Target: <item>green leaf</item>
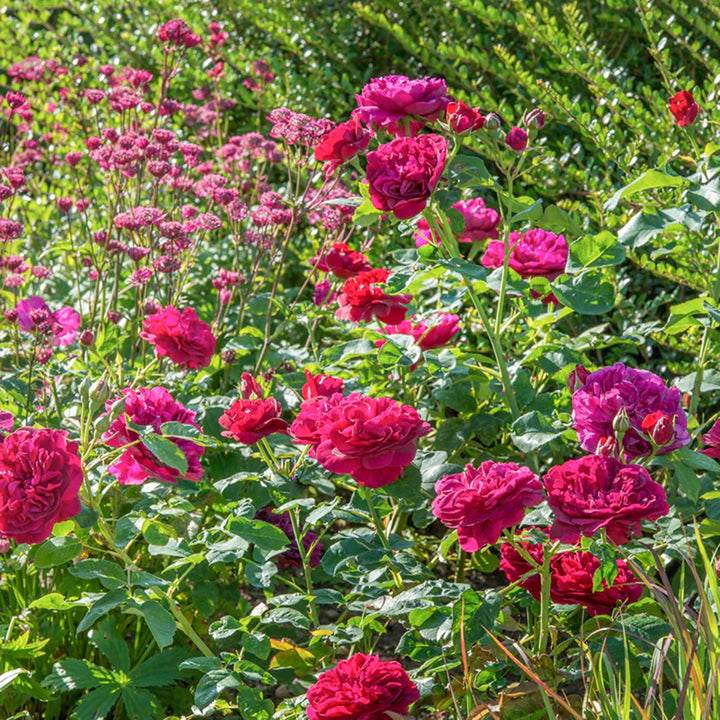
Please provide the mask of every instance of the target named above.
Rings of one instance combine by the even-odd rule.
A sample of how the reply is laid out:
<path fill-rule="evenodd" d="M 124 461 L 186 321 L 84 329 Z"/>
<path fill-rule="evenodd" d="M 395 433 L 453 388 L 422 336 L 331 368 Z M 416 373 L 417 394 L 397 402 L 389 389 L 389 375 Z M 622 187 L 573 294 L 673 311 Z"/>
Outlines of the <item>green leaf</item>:
<path fill-rule="evenodd" d="M 247 543 L 253 543 L 259 548 L 264 551 L 273 551 L 280 550 L 286 547 L 290 541 L 286 534 L 279 528 L 269 523 L 259 520 L 240 517 L 234 517 L 228 523 L 228 531 L 239 536 Z"/>
<path fill-rule="evenodd" d="M 398 335 L 388 337 L 378 352 L 378 362 L 384 367 L 396 367 L 394 366 L 411 367 L 420 359 L 422 352 L 420 347 L 416 345 L 413 337 L 409 335 Z"/>
<path fill-rule="evenodd" d="M 701 321 L 697 319 L 697 315 L 704 316 L 708 315 L 701 297 L 693 299 L 670 307 L 670 315 L 663 331 L 671 335 L 678 334 L 685 331 L 690 327 L 704 325 Z"/>
<path fill-rule="evenodd" d="M 651 241 L 657 235 L 666 231 L 675 231 L 685 229 L 692 231 L 700 230 L 704 221 L 704 213 L 694 212 L 689 205 L 684 205 L 676 208 L 669 208 L 653 213 L 639 212 L 624 226 L 618 232 L 618 239 L 622 244 L 632 248 L 639 248 Z"/>
<path fill-rule="evenodd" d="M 571 215 L 563 209 L 555 205 L 551 205 L 545 209 L 542 217 L 538 224 L 542 228 L 550 230 L 556 233 L 568 231 L 571 235 L 578 236 L 583 233 L 583 229 Z"/>
<path fill-rule="evenodd" d="M 606 210 L 615 210 L 621 199 L 630 197 L 635 194 L 645 190 L 669 187 L 679 187 L 686 183 L 686 180 L 680 176 L 670 175 L 658 170 L 650 169 L 634 180 L 620 189 L 606 202 L 604 206 Z"/>
<path fill-rule="evenodd" d="M 77 606 L 72 603 L 67 602 L 62 594 L 57 592 L 53 592 L 42 596 L 31 602 L 29 606 L 31 609 L 60 610 L 66 610 Z"/>
<path fill-rule="evenodd" d="M 129 720 L 148 720 L 151 718 L 158 718 L 163 715 L 161 706 L 156 698 L 149 691 L 142 689 L 137 689 L 133 687 L 124 687 L 122 690 L 122 699 L 126 714 Z"/>
<path fill-rule="evenodd" d="M 591 271 L 574 277 L 567 281 L 553 284 L 554 293 L 562 303 L 576 312 L 587 315 L 599 315 L 609 312 L 614 307 L 615 293 L 613 285 L 602 278 L 600 273 Z"/>
<path fill-rule="evenodd" d="M 222 692 L 226 690 L 239 688 L 242 684 L 241 680 L 226 669 L 210 671 L 200 679 L 196 688 L 194 699 L 197 706 L 201 709 L 203 709 L 210 705 Z"/>
<path fill-rule="evenodd" d="M 108 589 L 116 589 L 124 586 L 127 582 L 127 576 L 122 567 L 115 563 L 108 560 L 100 559 L 88 559 L 79 562 L 70 568 L 69 571 L 73 576 L 88 580 L 97 579 Z"/>
<path fill-rule="evenodd" d="M 618 243 L 612 233 L 604 231 L 594 236 L 583 236 L 569 246 L 569 260 L 567 268 L 567 273 L 576 273 L 587 268 L 594 268 L 617 265 L 625 259 L 626 251 L 625 247 Z"/>
<path fill-rule="evenodd" d="M 109 672 L 83 660 L 72 658 L 65 658 L 53 664 L 53 672 L 44 679 L 42 685 L 55 692 L 65 692 L 69 691 L 95 688 L 105 679 L 109 676 Z"/>
<path fill-rule="evenodd" d="M 352 220 L 353 224 L 362 227 L 368 227 L 375 223 L 379 217 L 383 214 L 383 212 L 375 208 L 370 199 L 365 199 L 355 210 Z"/>
<path fill-rule="evenodd" d="M 4 689 L 8 687 L 21 675 L 30 675 L 29 671 L 23 668 L 16 668 L 5 672 L 0 675 L 0 693 L 2 693 Z"/>
<path fill-rule="evenodd" d="M 166 422 L 161 425 L 161 431 L 164 437 L 186 439 L 191 440 L 197 444 L 204 445 L 215 445 L 214 439 L 206 435 L 200 430 L 193 425 L 176 422 Z"/>
<path fill-rule="evenodd" d="M 720 209 L 720 176 L 716 176 L 708 182 L 688 191 L 685 196 L 693 205 L 702 210 L 709 211 L 714 211 Z"/>
<path fill-rule="evenodd" d="M 91 643 L 106 656 L 113 668 L 121 670 L 127 673 L 130 667 L 129 650 L 127 644 L 116 628 L 116 619 L 106 618 L 88 633 L 89 638 Z"/>
<path fill-rule="evenodd" d="M 176 630 L 176 623 L 171 613 L 166 609 L 156 600 L 148 600 L 141 605 L 140 609 L 152 634 L 161 650 L 171 644 Z"/>
<path fill-rule="evenodd" d="M 103 685 L 82 697 L 75 708 L 73 716 L 73 720 L 102 720 L 109 717 L 110 712 L 120 696 L 120 688 L 110 685 Z"/>
<path fill-rule="evenodd" d="M 82 543 L 74 537 L 66 536 L 61 537 L 52 537 L 42 543 L 35 549 L 33 561 L 36 567 L 43 569 L 57 566 L 68 562 L 73 559 L 82 552 Z"/>
<path fill-rule="evenodd" d="M 127 600 L 128 594 L 127 589 L 121 588 L 107 593 L 99 597 L 90 607 L 78 626 L 76 631 L 79 633 L 91 627 L 95 621 L 106 614 L 111 610 Z"/>
<path fill-rule="evenodd" d="M 278 573 L 278 567 L 272 562 L 268 561 L 261 565 L 253 562 L 247 562 L 244 567 L 245 576 L 252 586 L 259 588 L 269 588 L 272 583 L 272 578 Z"/>
<path fill-rule="evenodd" d="M 173 441 L 156 434 L 151 433 L 140 437 L 141 442 L 162 463 L 176 470 L 183 476 L 187 473 L 188 467 L 188 462 L 184 453 Z"/>
<path fill-rule="evenodd" d="M 701 453 L 693 450 L 686 446 L 684 446 L 675 451 L 675 457 L 692 468 L 710 472 L 714 474 L 720 474 L 720 464 L 716 460 Z"/>
<path fill-rule="evenodd" d="M 187 650 L 180 648 L 173 648 L 153 656 L 134 668 L 129 675 L 134 687 L 162 687 L 171 685 L 178 679 L 183 668 L 183 659 L 187 657 Z M 214 658 L 206 658 L 210 660 L 217 660 Z"/>
<path fill-rule="evenodd" d="M 536 411 L 532 411 L 520 417 L 514 422 L 513 427 L 512 442 L 523 452 L 531 452 L 545 445 L 561 436 L 563 431 L 555 428 L 545 416 Z"/>

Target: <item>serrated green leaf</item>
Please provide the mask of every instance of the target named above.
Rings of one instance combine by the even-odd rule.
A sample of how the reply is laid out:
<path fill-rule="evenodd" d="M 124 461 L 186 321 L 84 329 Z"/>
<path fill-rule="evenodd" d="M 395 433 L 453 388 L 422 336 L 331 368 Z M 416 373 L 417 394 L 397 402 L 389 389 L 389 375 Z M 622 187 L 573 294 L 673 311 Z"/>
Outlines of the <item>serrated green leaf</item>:
<path fill-rule="evenodd" d="M 140 609 L 145 620 L 160 649 L 164 648 L 171 645 L 176 629 L 176 623 L 171 613 L 161 605 L 158 601 L 152 600 L 148 600 L 141 605 Z"/>
<path fill-rule="evenodd" d="M 37 546 L 34 552 L 33 561 L 36 567 L 44 569 L 57 566 L 68 562 L 73 559 L 82 552 L 82 543 L 74 537 L 66 536 L 60 537 L 52 537 Z"/>
<path fill-rule="evenodd" d="M 172 441 L 157 434 L 152 433 L 139 437 L 142 444 L 162 463 L 176 470 L 183 476 L 188 472 L 188 462 L 186 457 L 182 450 Z"/>

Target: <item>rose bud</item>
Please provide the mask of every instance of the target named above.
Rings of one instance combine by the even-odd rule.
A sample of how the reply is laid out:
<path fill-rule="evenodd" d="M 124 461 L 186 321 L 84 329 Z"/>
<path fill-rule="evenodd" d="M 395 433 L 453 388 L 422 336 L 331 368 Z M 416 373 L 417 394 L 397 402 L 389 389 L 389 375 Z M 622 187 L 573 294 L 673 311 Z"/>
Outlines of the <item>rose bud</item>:
<path fill-rule="evenodd" d="M 513 150 L 517 152 L 521 152 L 527 148 L 528 142 L 528 135 L 526 131 L 519 127 L 515 126 L 505 135 L 505 144 Z"/>
<path fill-rule="evenodd" d="M 641 428 L 651 439 L 654 444 L 660 447 L 664 447 L 673 443 L 675 438 L 674 425 L 673 419 L 661 411 L 657 411 L 646 416 L 641 424 Z"/>
<path fill-rule="evenodd" d="M 446 115 L 448 124 L 453 132 L 457 134 L 461 134 L 474 131 L 482 128 L 485 123 L 485 117 L 479 112 L 477 108 L 471 108 L 465 103 L 460 101 L 456 102 L 452 102 L 447 106 Z"/>
<path fill-rule="evenodd" d="M 678 91 L 668 102 L 668 107 L 675 120 L 677 125 L 684 127 L 692 125 L 701 109 L 690 92 L 686 91 Z"/>
<path fill-rule="evenodd" d="M 588 375 L 588 372 L 583 365 L 577 365 L 568 377 L 567 384 L 572 394 L 573 393 L 580 389 L 584 385 Z"/>
<path fill-rule="evenodd" d="M 536 130 L 542 128 L 545 123 L 546 115 L 547 114 L 536 108 L 526 114 L 523 121 L 525 125 L 528 129 Z"/>

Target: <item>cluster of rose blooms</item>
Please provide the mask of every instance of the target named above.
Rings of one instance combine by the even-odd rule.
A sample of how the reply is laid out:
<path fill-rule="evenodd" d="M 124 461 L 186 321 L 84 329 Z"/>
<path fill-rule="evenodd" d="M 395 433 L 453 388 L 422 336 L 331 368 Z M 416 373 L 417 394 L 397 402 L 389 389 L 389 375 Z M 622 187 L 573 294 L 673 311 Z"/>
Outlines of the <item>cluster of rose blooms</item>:
<path fill-rule="evenodd" d="M 578 367 L 571 377 L 574 428 L 587 455 L 550 468 L 541 480 L 530 468 L 490 460 L 437 480 L 432 508 L 439 521 L 457 531 L 460 548 L 472 553 L 497 544 L 505 533 L 521 526 L 527 509 L 546 501 L 553 513 L 552 525 L 541 529 L 549 538 L 571 546 L 602 531 L 615 544 L 627 543 L 641 532 L 641 522 L 656 520 L 669 512 L 664 490 L 637 460 L 667 453 L 691 442 L 679 393 L 650 372 L 618 364 L 589 373 Z M 456 136 L 483 132 L 486 141 L 518 153 L 526 151 L 545 116 L 536 110 L 526 114 L 522 125 L 501 133 L 501 119 L 451 99 L 443 79 L 389 76 L 371 81 L 357 97 L 358 108 L 348 121 L 336 125 L 281 108 L 271 112 L 272 136 L 292 148 L 310 150 L 325 166 L 326 192 L 304 198 L 320 220 L 332 231 L 349 222 L 347 206 L 321 207 L 323 198 L 348 196 L 343 186 L 330 180 L 338 168 L 366 150 L 374 134 L 396 136 L 367 154 L 365 176 L 371 202 L 379 210 L 404 221 L 423 213 L 445 169 L 449 145 L 444 135 L 420 132 L 430 124 L 441 123 Z M 374 489 L 397 481 L 416 456 L 417 442 L 433 430 L 415 409 L 391 399 L 346 391 L 344 379 L 306 372 L 300 409 L 291 420 L 283 418 L 283 409 L 250 374 L 244 373 L 240 396 L 219 420 L 223 435 L 245 445 L 257 444 L 273 433 L 286 434 L 326 471 L 349 476 L 359 484 Z M 223 174 L 200 160 L 201 146 L 179 140 L 173 131 L 124 125 L 122 131 L 108 127 L 85 142 L 89 159 L 101 169 L 127 179 L 147 171 L 155 187 L 193 193 L 223 209 L 231 225 L 250 217 L 254 227 L 286 226 L 296 221 L 291 206 L 260 177 L 253 182 L 252 173 L 284 158 L 276 143 L 255 133 L 231 138 L 215 152 Z M 77 515 L 83 474 L 78 447 L 62 430 L 24 427 L 13 431 L 13 420 L 2 414 L 0 428 L 8 433 L 0 444 L 0 538 L 35 544 L 48 538 L 54 524 Z M 459 316 L 444 312 L 429 322 L 406 317 L 412 296 L 385 292 L 390 271 L 372 266 L 367 256 L 338 241 L 312 258 L 313 271 L 326 274 L 316 288 L 316 303 L 337 300 L 336 318 L 356 323 L 377 319 L 388 334 L 410 334 L 423 351 L 444 346 L 459 332 Z M 126 390 L 106 402 L 104 444 L 120 452 L 107 469 L 122 485 L 138 485 L 150 479 L 170 483 L 201 479 L 203 446 L 186 438 L 170 438 L 188 460 L 185 473 L 162 462 L 141 441 L 134 424 L 161 435 L 163 423 L 176 422 L 200 428 L 193 413 L 161 386 Z M 307 693 L 309 720 L 357 718 L 367 713 L 404 715 L 420 693 L 399 663 L 357 653 L 321 675 Z M 153 270 L 137 265 L 154 248 L 153 271 L 175 272 L 195 233 L 217 230 L 224 221 L 215 213 L 184 205 L 175 221 L 158 207 L 136 205 L 115 213 L 112 225 L 132 238 L 127 245 L 99 230 L 93 239 L 112 253 L 125 253 L 135 264 L 129 283 L 144 286 Z M 550 563 L 550 598 L 558 604 L 580 604 L 593 616 L 639 598 L 642 586 L 625 561 L 618 560 L 615 580 L 594 588 L 598 558 L 573 546 L 554 554 Z M 150 304 L 140 335 L 163 358 L 189 371 L 209 366 L 216 349 L 215 334 L 193 309 Z M 102 66 L 108 88 L 85 88 L 83 98 L 92 106 L 107 100 L 110 111 L 170 115 L 184 111 L 188 124 L 203 123 L 211 134 L 218 113 L 233 104 L 214 95 L 201 111 L 164 97 L 157 106 L 145 99 L 152 77 L 146 71 Z M 508 235 L 508 265 L 522 277 L 555 279 L 565 271 L 569 251 L 564 236 L 534 228 Z M 82 320 L 71 307 L 52 310 L 39 296 L 30 296 L 5 315 L 36 338 L 40 362 L 53 347 L 74 343 Z M 454 204 L 466 223 L 459 242 L 488 241 L 481 262 L 487 268 L 503 267 L 506 249 L 499 236 L 500 215 L 477 196 Z M 539 598 L 545 545 L 518 537 L 500 544 L 501 567 L 509 579 Z M 162 25 L 158 35 L 171 66 L 203 40 L 180 19 Z M 30 59 L 10 69 L 16 82 L 48 82 L 68 74 L 60 64 Z M 289 517 L 264 507 L 257 516 L 279 526 L 289 538 L 289 548 L 277 560 L 284 565 L 300 565 L 301 557 Z M 6 117 L 19 117 L 18 130 L 27 131 L 34 116 L 26 96 L 10 91 L 3 98 Z M 680 125 L 691 125 L 700 109 L 688 92 L 674 97 L 669 108 Z M 22 166 L 3 169 L 0 201 L 11 200 L 25 184 Z M 228 37 L 216 23 L 208 42 L 215 63 L 208 77 L 216 84 L 224 71 L 219 51 Z M 226 304 L 242 276 L 224 267 L 212 282 Z M 442 242 L 424 218 L 416 222 L 416 246 Z M 23 236 L 22 223 L 0 217 L 0 240 L 11 241 Z M 257 63 L 248 87 L 254 91 L 273 79 L 269 66 Z M 310 531 L 301 540 L 313 566 L 319 563 L 322 547 Z M 4 258 L 5 285 L 11 277 L 24 277 L 31 265 Z M 703 438 L 708 456 L 720 457 L 719 422 Z M 251 189 L 258 194 L 257 207 L 251 212 L 239 193 Z M 85 155 L 75 150 L 64 157 L 68 167 L 76 168 Z M 69 214 L 73 198 L 60 198 L 58 208 Z M 211 89 L 198 89 L 194 99 L 207 100 Z M 329 276 L 344 282 L 333 296 Z M 87 208 L 80 196 L 75 205 L 81 213 Z M 40 265 L 31 274 L 47 277 Z M 227 178 L 241 177 L 236 189 Z M 80 342 L 93 342 L 85 331 Z"/>

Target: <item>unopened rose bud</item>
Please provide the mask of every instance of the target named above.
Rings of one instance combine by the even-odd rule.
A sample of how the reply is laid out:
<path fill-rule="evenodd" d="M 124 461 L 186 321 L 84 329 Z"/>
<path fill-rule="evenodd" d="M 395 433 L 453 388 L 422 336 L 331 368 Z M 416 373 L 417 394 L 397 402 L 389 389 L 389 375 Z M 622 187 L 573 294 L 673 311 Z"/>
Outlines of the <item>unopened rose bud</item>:
<path fill-rule="evenodd" d="M 545 123 L 546 115 L 547 114 L 536 108 L 525 114 L 524 123 L 527 128 L 535 130 L 542 128 Z"/>
<path fill-rule="evenodd" d="M 618 434 L 627 432 L 631 428 L 631 423 L 626 409 L 623 407 L 618 411 L 613 419 L 612 424 L 613 430 Z"/>
<path fill-rule="evenodd" d="M 596 449 L 596 453 L 599 455 L 608 456 L 617 456 L 618 445 L 614 437 L 605 437 L 600 440 Z"/>
<path fill-rule="evenodd" d="M 94 335 L 92 331 L 87 329 L 81 333 L 80 337 L 80 341 L 81 345 L 86 346 L 91 346 L 94 340 Z"/>
<path fill-rule="evenodd" d="M 568 386 L 571 392 L 574 393 L 584 385 L 589 374 L 587 370 L 581 365 L 577 365 L 571 373 L 567 381 Z"/>
<path fill-rule="evenodd" d="M 502 124 L 500 117 L 494 113 L 489 113 L 486 117 L 484 127 L 487 130 L 496 130 L 500 128 Z"/>
<path fill-rule="evenodd" d="M 122 317 L 120 313 L 112 311 L 107 312 L 107 318 L 111 323 L 116 324 L 119 322 Z"/>
<path fill-rule="evenodd" d="M 221 358 L 222 362 L 226 365 L 232 365 L 236 360 L 236 351 L 232 349 L 228 350 L 221 351 Z"/>
<path fill-rule="evenodd" d="M 641 425 L 641 429 L 650 437 L 653 443 L 659 447 L 663 447 L 673 444 L 675 432 L 673 419 L 661 411 L 649 414 L 645 417 Z"/>
<path fill-rule="evenodd" d="M 516 152 L 521 152 L 527 148 L 528 142 L 528 135 L 526 131 L 519 127 L 515 126 L 505 135 L 505 144 Z"/>

